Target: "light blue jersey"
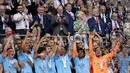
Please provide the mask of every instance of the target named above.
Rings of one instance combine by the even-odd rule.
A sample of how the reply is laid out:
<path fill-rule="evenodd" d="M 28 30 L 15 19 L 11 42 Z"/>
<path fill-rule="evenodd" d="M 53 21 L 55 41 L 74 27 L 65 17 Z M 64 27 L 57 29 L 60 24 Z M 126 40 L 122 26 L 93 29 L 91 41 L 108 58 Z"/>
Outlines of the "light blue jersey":
<path fill-rule="evenodd" d="M 25 65 L 26 66 L 21 68 L 21 73 L 34 73 L 32 72 L 32 68 L 28 63 L 29 59 L 30 60 L 28 56 L 24 53 L 19 54 L 18 52 L 18 60 L 19 62 L 23 62 Z M 30 58 L 32 55 L 30 53 Z M 33 58 L 34 57 L 32 57 L 32 58 Z"/>
<path fill-rule="evenodd" d="M 54 58 L 54 54 L 49 61 L 49 59 L 47 60 L 48 72 L 49 73 L 56 73 L 55 63 Z"/>
<path fill-rule="evenodd" d="M 2 64 L 3 60 L 3 58 L 1 54 L 0 55 L 0 64 Z"/>
<path fill-rule="evenodd" d="M 47 58 L 44 60 L 42 60 L 39 58 L 35 59 L 34 60 L 35 73 L 48 73 L 47 62 Z"/>
<path fill-rule="evenodd" d="M 81 60 L 78 59 L 80 58 L 75 58 L 74 61 L 75 65 L 76 73 L 90 73 L 90 59 L 88 58 L 84 58 Z"/>
<path fill-rule="evenodd" d="M 68 55 L 67 53 L 64 57 L 62 56 L 55 56 L 55 60 L 57 71 L 57 73 L 71 73 L 71 69 L 70 66 L 71 64 L 70 59 L 71 59 Z M 63 61 L 63 58 L 67 59 Z M 65 62 L 64 63 L 64 61 L 65 61 Z"/>
<path fill-rule="evenodd" d="M 17 73 L 17 66 L 13 63 L 17 63 L 17 60 L 15 59 L 9 60 L 7 56 L 4 60 L 3 58 L 3 61 L 4 73 L 8 72 L 11 73 Z"/>
<path fill-rule="evenodd" d="M 120 73 L 128 73 L 128 68 L 130 60 L 130 57 L 123 57 L 118 54 L 117 57 L 119 61 L 120 67 Z"/>

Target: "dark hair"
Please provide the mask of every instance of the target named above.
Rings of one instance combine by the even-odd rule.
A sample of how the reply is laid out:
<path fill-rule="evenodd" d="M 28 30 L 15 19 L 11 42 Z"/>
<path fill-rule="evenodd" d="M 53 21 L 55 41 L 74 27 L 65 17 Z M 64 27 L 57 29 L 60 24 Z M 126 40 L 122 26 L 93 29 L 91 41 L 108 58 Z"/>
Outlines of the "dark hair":
<path fill-rule="evenodd" d="M 65 7 L 67 7 L 69 5 L 73 6 L 72 5 L 71 3 L 67 3 L 66 5 L 65 3 Z"/>
<path fill-rule="evenodd" d="M 69 45 L 65 45 L 65 47 L 64 48 L 67 53 L 68 51 L 68 49 Z"/>
<path fill-rule="evenodd" d="M 83 49 L 78 49 L 77 51 L 79 54 L 79 51 L 83 51 L 84 55 L 85 54 L 85 50 Z"/>
<path fill-rule="evenodd" d="M 83 53 L 83 59 L 85 56 L 85 50 L 83 49 L 78 49 L 77 53 L 78 51 L 78 54 L 81 50 Z"/>
<path fill-rule="evenodd" d="M 44 50 L 45 52 L 45 47 L 39 47 L 37 53 L 39 54 L 43 52 Z"/>
<path fill-rule="evenodd" d="M 17 7 L 21 6 L 24 7 L 22 6 L 24 5 L 20 4 L 16 7 L 19 8 Z"/>

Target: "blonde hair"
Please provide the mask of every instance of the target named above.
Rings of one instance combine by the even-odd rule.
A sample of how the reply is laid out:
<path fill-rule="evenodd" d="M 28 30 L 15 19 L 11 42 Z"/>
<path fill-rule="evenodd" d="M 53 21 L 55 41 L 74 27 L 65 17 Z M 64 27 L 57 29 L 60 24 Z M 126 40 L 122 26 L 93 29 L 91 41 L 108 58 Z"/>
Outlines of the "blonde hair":
<path fill-rule="evenodd" d="M 9 27 L 6 27 L 5 32 L 5 34 L 8 30 L 12 30 L 11 31 L 13 30 Z"/>
<path fill-rule="evenodd" d="M 82 11 L 77 11 L 76 13 L 76 17 L 79 19 L 82 13 L 86 14 Z"/>

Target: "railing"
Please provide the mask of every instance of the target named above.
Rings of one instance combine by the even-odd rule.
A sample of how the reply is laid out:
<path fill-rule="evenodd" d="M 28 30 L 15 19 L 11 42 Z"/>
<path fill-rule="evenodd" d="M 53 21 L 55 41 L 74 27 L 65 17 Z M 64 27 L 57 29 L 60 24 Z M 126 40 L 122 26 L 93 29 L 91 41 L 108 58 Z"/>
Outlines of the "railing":
<path fill-rule="evenodd" d="M 111 43 L 108 42 L 108 38 L 106 37 L 102 37 L 103 41 L 104 42 L 101 42 L 102 47 L 104 47 L 109 44 Z M 0 43 L 1 41 L 5 36 L 5 34 L 0 34 Z M 21 37 L 25 37 L 25 35 L 18 35 Z M 67 36 L 66 36 L 62 36 L 60 37 L 67 38 Z M 50 36 L 53 37 L 55 36 Z"/>

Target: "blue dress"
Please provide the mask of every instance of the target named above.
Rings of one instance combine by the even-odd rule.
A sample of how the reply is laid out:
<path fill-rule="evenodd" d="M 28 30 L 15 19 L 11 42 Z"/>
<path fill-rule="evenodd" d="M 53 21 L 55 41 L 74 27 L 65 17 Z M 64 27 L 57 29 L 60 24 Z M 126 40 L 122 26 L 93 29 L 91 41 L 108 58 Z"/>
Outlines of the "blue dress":
<path fill-rule="evenodd" d="M 71 64 L 70 59 L 71 59 L 68 55 L 67 53 L 64 57 L 66 57 L 66 67 L 62 60 L 63 57 L 61 56 L 55 56 L 55 60 L 57 71 L 57 73 L 71 73 L 71 69 L 70 66 Z"/>
<path fill-rule="evenodd" d="M 75 58 L 74 61 L 75 65 L 76 73 L 90 73 L 90 59 L 88 58 L 84 58 L 81 60 L 78 59 L 80 58 Z"/>

